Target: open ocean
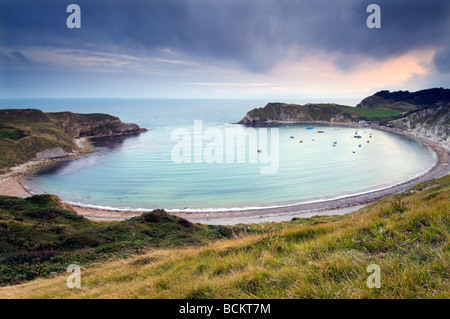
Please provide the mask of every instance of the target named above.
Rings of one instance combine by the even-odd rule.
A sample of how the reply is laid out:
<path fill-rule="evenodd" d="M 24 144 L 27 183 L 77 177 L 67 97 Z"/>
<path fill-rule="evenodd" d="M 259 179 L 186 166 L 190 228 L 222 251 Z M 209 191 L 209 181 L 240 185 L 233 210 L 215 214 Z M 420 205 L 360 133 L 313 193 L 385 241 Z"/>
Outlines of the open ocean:
<path fill-rule="evenodd" d="M 98 151 L 76 159 L 57 164 L 27 179 L 25 183 L 33 192 L 57 194 L 65 201 L 89 206 L 120 209 L 146 210 L 160 208 L 171 210 L 213 210 L 279 206 L 343 197 L 388 187 L 406 181 L 432 168 L 435 159 L 428 149 L 415 140 L 367 128 L 316 126 L 311 130 L 305 125 L 279 127 L 279 160 L 275 174 L 261 174 L 261 168 L 270 165 L 262 161 L 272 148 L 272 141 L 257 153 L 260 143 L 256 148 L 246 146 L 245 161 L 241 163 L 227 163 L 224 156 L 224 163 L 175 163 L 171 153 L 178 142 L 172 138 L 173 131 L 181 129 L 194 135 L 194 121 L 202 121 L 203 131 L 222 132 L 225 140 L 227 130 L 237 126 L 230 123 L 239 121 L 251 109 L 264 106 L 268 101 L 244 100 L 195 100 L 119 99 L 12 99 L 0 101 L 0 108 L 37 108 L 47 112 L 68 111 L 82 113 L 105 113 L 117 116 L 124 122 L 135 123 L 151 131 L 124 139 L 97 140 Z M 202 146 L 204 151 L 211 142 L 205 139 Z M 287 101 L 301 104 L 315 101 Z M 357 130 L 362 139 L 354 138 Z M 249 161 L 256 156 L 256 164 Z M 224 154 L 227 141 L 223 141 Z M 270 137 L 272 128 L 267 128 Z M 195 152 L 192 148 L 192 159 Z"/>

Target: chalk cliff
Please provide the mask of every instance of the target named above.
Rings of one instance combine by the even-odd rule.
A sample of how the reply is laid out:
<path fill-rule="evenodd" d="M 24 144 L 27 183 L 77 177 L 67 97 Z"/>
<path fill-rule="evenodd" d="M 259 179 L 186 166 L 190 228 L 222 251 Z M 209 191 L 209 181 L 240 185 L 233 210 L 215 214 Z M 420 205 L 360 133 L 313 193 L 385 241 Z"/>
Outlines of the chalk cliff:
<path fill-rule="evenodd" d="M 450 152 L 450 103 L 439 105 L 415 112 L 409 115 L 399 119 L 387 122 L 387 126 L 399 128 L 417 135 L 422 136 L 439 143 Z"/>

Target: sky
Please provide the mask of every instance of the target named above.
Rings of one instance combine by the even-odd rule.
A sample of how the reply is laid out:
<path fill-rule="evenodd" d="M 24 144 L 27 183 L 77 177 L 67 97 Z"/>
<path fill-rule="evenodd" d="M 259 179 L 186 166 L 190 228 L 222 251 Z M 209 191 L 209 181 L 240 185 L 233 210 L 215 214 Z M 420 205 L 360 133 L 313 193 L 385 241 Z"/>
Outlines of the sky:
<path fill-rule="evenodd" d="M 417 90 L 434 87 L 450 87 L 450 0 L 442 0 L 247 0 L 0 0 L 0 98 L 70 97 L 147 98 L 240 98 L 283 100 L 363 98 L 381 90 Z M 69 15 L 66 10 L 71 3 L 79 5 L 81 12 L 81 28 L 68 28 L 66 22 Z M 373 3 L 379 5 L 381 12 L 381 28 L 368 28 L 366 22 L 369 15 L 366 8 Z"/>

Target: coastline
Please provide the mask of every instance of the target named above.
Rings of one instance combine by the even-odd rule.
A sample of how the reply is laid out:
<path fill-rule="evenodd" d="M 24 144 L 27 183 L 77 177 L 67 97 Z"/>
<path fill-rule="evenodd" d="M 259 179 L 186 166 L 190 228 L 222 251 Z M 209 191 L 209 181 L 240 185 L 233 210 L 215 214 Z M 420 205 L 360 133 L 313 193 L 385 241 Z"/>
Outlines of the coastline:
<path fill-rule="evenodd" d="M 13 166 L 0 173 L 0 195 L 11 196 L 22 198 L 34 195 L 22 184 L 21 180 L 39 169 L 59 162 L 77 158 L 95 151 L 95 149 L 87 138 L 80 138 L 74 140 L 79 150 L 67 156 L 57 158 L 37 160 L 37 159 L 29 161 L 25 163 Z"/>
<path fill-rule="evenodd" d="M 307 122 L 310 123 L 341 126 L 367 127 L 415 139 L 427 146 L 431 152 L 435 154 L 436 160 L 435 164 L 430 170 L 419 176 L 399 184 L 383 189 L 361 194 L 317 202 L 270 208 L 265 208 L 233 211 L 185 212 L 170 212 L 170 213 L 196 223 L 220 225 L 248 224 L 264 222 L 274 222 L 287 221 L 293 218 L 305 218 L 318 215 L 341 215 L 353 212 L 383 197 L 404 191 L 424 181 L 440 177 L 449 173 L 450 154 L 439 144 L 426 138 L 399 129 L 380 126 L 371 126 L 347 123 L 319 122 Z M 49 165 L 59 161 L 81 156 L 88 152 L 84 152 L 73 156 L 60 159 L 29 162 L 11 168 L 8 173 L 0 175 L 0 195 L 13 196 L 23 198 L 33 195 L 21 184 L 21 179 L 41 167 Z M 89 219 L 108 221 L 119 221 L 141 215 L 142 211 L 109 210 L 78 205 L 70 205 L 77 213 Z"/>

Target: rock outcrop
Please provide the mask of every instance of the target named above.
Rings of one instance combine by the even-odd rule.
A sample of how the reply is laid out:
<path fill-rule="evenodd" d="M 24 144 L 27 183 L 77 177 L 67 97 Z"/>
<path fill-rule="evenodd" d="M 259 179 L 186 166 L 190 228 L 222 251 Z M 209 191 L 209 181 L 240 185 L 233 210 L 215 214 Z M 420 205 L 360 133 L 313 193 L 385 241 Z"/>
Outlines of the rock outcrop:
<path fill-rule="evenodd" d="M 373 123 L 398 128 L 429 139 L 439 143 L 450 152 L 450 135 L 449 131 L 450 115 L 450 89 L 435 88 L 416 92 L 402 91 L 395 92 L 381 91 L 362 100 L 356 107 L 352 107 L 334 104 L 311 104 L 301 105 L 277 103 L 269 103 L 263 108 L 257 108 L 248 112 L 238 124 L 262 126 L 297 123 L 320 122 L 324 121 L 338 123 Z"/>
<path fill-rule="evenodd" d="M 355 121 L 357 117 L 348 112 L 350 107 L 336 104 L 311 104 L 301 105 L 277 103 L 269 103 L 263 108 L 258 108 L 248 112 L 242 120 L 238 122 L 238 124 L 251 125 L 263 125 L 297 123 L 301 123 L 318 121 L 339 122 L 350 122 Z"/>
<path fill-rule="evenodd" d="M 67 156 L 67 153 L 60 147 L 54 147 L 56 148 L 46 149 L 44 150 L 36 153 L 36 159 L 39 160 L 53 159 L 57 158 L 61 158 Z"/>
<path fill-rule="evenodd" d="M 120 118 L 105 114 L 80 114 L 68 112 L 50 113 L 45 113 L 40 110 L 32 109 L 9 109 L 0 111 L 0 150 L 0 170 L 4 170 L 18 164 L 22 164 L 32 160 L 43 160 L 59 158 L 87 152 L 93 149 L 85 138 L 122 135 L 136 134 L 147 130 L 141 128 L 136 124 L 121 122 Z"/>
<path fill-rule="evenodd" d="M 388 107 L 391 109 L 396 109 L 408 111 L 412 111 L 444 103 L 450 100 L 450 89 L 438 88 L 433 88 L 415 92 L 403 91 L 390 92 L 386 90 L 375 93 L 375 94 L 364 99 L 355 107 L 360 108 L 379 108 Z"/>
<path fill-rule="evenodd" d="M 62 130 L 73 138 L 90 137 L 133 134 L 141 132 L 145 130 L 140 128 L 137 124 L 131 123 L 124 123 L 117 117 L 105 114 L 80 114 L 68 112 L 61 112 L 57 113 L 47 113 L 47 116 L 59 126 Z"/>
<path fill-rule="evenodd" d="M 387 122 L 387 126 L 398 128 L 429 139 L 439 143 L 450 152 L 450 103 L 439 105 L 424 109 L 413 113 L 400 119 Z"/>

